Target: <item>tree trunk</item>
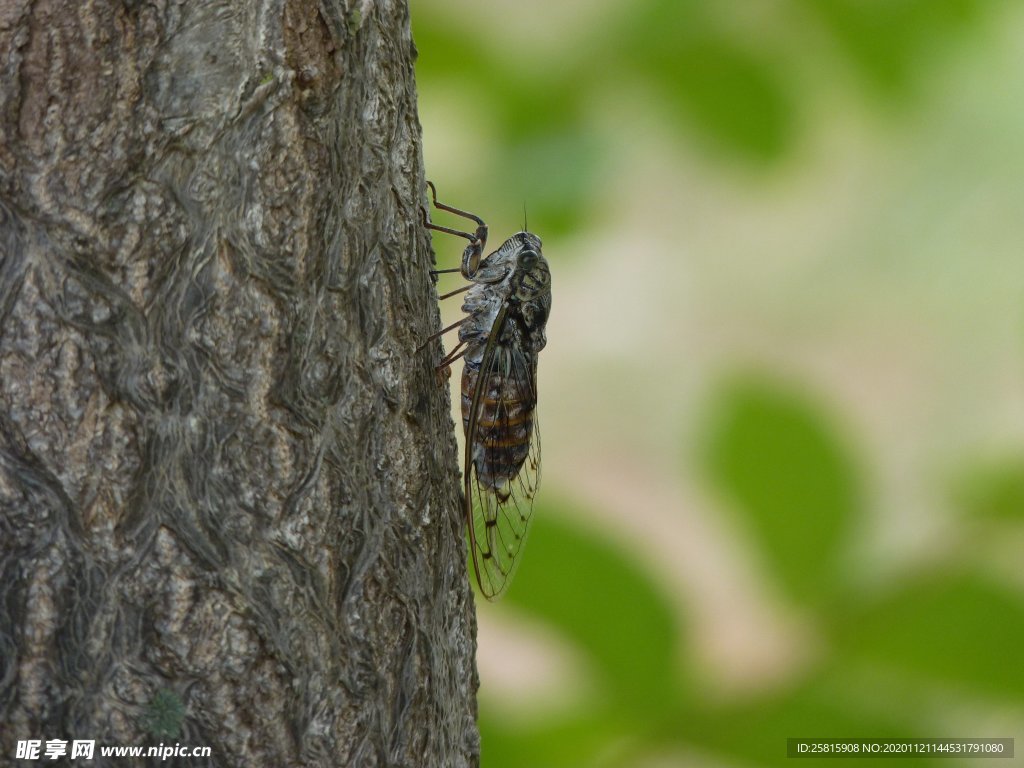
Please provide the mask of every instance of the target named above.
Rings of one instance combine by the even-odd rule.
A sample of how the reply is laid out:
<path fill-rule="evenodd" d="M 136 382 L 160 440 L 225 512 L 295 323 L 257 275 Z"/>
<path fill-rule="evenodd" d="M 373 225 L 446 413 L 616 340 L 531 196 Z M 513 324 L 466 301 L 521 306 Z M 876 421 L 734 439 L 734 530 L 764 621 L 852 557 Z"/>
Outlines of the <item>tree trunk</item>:
<path fill-rule="evenodd" d="M 95 739 L 95 765 L 135 763 L 100 756 L 101 745 L 209 745 L 213 760 L 170 759 L 160 765 L 285 766 L 468 765 L 476 763 L 474 613 L 466 572 L 454 442 L 447 389 L 436 384 L 430 351 L 416 348 L 438 325 L 429 242 L 418 215 L 424 188 L 408 11 L 405 0 L 287 0 L 82 3 L 78 0 L 8 0 L 0 4 L 0 637 L 0 765 L 13 761 L 18 740 Z"/>

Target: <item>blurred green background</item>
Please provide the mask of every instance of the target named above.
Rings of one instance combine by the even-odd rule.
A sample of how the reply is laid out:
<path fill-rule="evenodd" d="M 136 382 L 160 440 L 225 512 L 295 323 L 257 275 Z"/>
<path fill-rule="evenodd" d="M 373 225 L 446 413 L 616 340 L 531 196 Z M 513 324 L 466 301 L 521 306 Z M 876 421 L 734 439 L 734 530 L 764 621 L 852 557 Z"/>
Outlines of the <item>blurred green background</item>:
<path fill-rule="evenodd" d="M 426 169 L 444 200 L 485 217 L 495 246 L 522 226 L 524 203 L 553 270 L 553 309 L 540 370 L 544 481 L 524 562 L 504 600 L 479 606 L 483 766 L 783 766 L 787 737 L 1015 737 L 1024 751 L 1024 177 L 1024 4 L 994 0 L 562 0 L 412 0 Z M 456 266 L 462 243 L 434 234 L 441 265 Z M 443 307 L 448 323 L 460 316 L 457 298 Z M 972 760 L 901 760 L 952 766 Z"/>

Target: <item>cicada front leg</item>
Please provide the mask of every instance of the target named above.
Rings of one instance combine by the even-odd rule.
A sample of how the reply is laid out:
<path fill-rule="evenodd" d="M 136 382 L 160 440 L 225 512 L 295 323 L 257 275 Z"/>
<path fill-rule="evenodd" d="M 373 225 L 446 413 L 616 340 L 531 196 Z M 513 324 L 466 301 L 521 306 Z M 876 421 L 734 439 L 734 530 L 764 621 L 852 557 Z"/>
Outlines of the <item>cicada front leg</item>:
<path fill-rule="evenodd" d="M 430 189 L 434 207 L 474 221 L 477 225 L 475 233 L 470 233 L 433 224 L 428 219 L 426 209 L 423 210 L 424 222 L 426 228 L 465 238 L 471 241 L 464 250 L 460 271 L 467 280 L 471 280 L 477 272 L 487 240 L 488 228 L 484 221 L 477 216 L 468 212 L 439 202 L 436 196 L 436 189 L 431 181 L 426 182 Z M 434 273 L 451 272 L 457 270 L 439 270 Z M 441 297 L 446 298 L 459 291 Z"/>
<path fill-rule="evenodd" d="M 438 201 L 433 183 L 428 181 L 434 207 L 473 220 L 477 225 L 475 232 L 471 233 L 434 224 L 429 221 L 427 209 L 421 209 L 424 226 L 428 229 L 442 232 L 465 238 L 470 242 L 463 251 L 461 268 L 431 271 L 433 275 L 444 273 L 460 272 L 470 282 L 478 271 L 488 234 L 488 227 L 478 216 Z M 461 340 L 458 345 L 435 366 L 439 384 L 444 384 L 451 376 L 451 364 L 467 353 Z M 429 337 L 419 349 L 434 339 L 459 327 L 469 320 L 468 316 Z M 472 281 L 467 284 L 440 296 L 439 300 L 443 300 L 467 291 L 474 285 Z"/>

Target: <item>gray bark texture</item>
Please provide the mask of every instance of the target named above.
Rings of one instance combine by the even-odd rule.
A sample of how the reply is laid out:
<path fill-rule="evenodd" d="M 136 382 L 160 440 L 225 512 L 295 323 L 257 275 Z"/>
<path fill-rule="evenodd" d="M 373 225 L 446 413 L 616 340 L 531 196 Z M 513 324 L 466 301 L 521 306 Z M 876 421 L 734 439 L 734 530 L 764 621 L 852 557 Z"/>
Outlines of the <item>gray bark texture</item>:
<path fill-rule="evenodd" d="M 211 746 L 212 759 L 172 758 L 158 765 L 275 766 L 462 766 L 477 764 L 475 618 L 468 584 L 450 398 L 433 373 L 437 342 L 417 354 L 417 346 L 439 326 L 429 240 L 419 218 L 424 186 L 408 7 L 405 0 L 0 0 L 0 727 L 0 765 L 13 764 L 17 739 L 96 739 L 95 766 L 150 763 L 99 757 L 101 744 Z"/>

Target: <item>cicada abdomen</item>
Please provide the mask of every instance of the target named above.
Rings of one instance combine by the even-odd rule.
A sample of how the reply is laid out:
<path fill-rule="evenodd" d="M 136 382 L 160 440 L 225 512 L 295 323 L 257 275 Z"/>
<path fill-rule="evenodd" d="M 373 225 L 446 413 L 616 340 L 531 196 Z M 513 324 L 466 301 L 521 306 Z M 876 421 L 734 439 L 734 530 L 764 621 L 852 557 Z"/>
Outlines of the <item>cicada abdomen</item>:
<path fill-rule="evenodd" d="M 539 352 L 546 345 L 545 328 L 551 305 L 550 274 L 539 237 L 524 230 L 512 236 L 495 251 L 482 258 L 488 229 L 479 217 L 437 202 L 432 184 L 434 206 L 474 220 L 478 226 L 474 234 L 433 225 L 424 219 L 426 227 L 470 239 L 459 270 L 470 284 L 441 298 L 467 291 L 462 309 L 467 316 L 444 331 L 459 327 L 459 344 L 438 364 L 441 369 L 464 357 L 461 405 L 465 440 L 463 470 L 464 480 L 464 507 L 474 567 L 481 592 L 490 600 L 500 595 L 508 586 L 529 532 L 533 503 L 540 480 L 540 439 L 537 418 L 537 364 Z"/>
<path fill-rule="evenodd" d="M 461 400 L 464 434 L 473 433 L 475 437 L 471 459 L 474 463 L 478 482 L 485 488 L 491 489 L 501 497 L 508 496 L 508 485 L 518 474 L 528 455 L 533 433 L 536 399 L 533 389 L 517 379 L 512 381 L 500 370 L 492 370 L 484 381 L 480 372 L 480 362 L 467 359 L 463 371 Z M 500 368 L 501 359 L 515 352 L 499 346 L 495 351 L 495 369 Z M 478 407 L 473 407 L 473 399 L 479 395 Z"/>

